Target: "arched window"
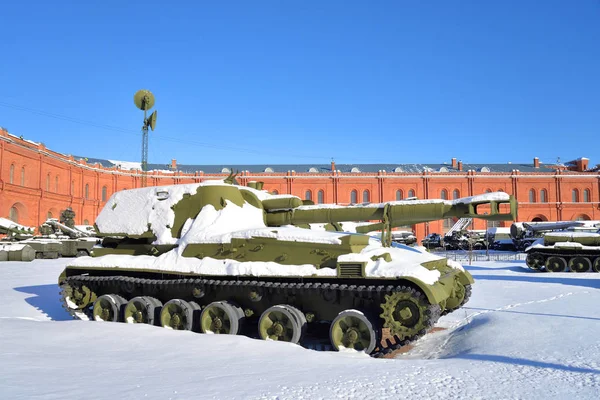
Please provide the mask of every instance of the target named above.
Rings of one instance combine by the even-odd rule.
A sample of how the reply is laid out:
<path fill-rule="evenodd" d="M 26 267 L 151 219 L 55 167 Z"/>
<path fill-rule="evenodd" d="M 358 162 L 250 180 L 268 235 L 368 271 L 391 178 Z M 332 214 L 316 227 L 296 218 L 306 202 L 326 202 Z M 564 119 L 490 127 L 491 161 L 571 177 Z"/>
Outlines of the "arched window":
<path fill-rule="evenodd" d="M 448 199 L 448 193 L 446 189 L 444 189 L 442 190 L 440 195 L 441 199 L 446 200 Z"/>
<path fill-rule="evenodd" d="M 306 190 L 305 195 L 305 199 L 308 200 L 312 200 L 312 194 L 311 190 Z"/>
<path fill-rule="evenodd" d="M 10 165 L 9 182 L 10 184 L 14 184 L 14 175 L 15 165 L 13 164 Z"/>
<path fill-rule="evenodd" d="M 451 198 L 455 199 L 458 199 L 460 197 L 460 193 L 458 189 L 455 189 L 453 192 L 453 197 Z"/>
<path fill-rule="evenodd" d="M 546 189 L 541 189 L 540 192 L 540 202 L 543 203 L 547 203 L 547 193 Z"/>
<path fill-rule="evenodd" d="M 58 193 L 59 191 L 59 178 L 57 175 L 55 178 L 55 192 Z"/>
<path fill-rule="evenodd" d="M 368 190 L 364 190 L 363 193 L 363 202 L 366 203 L 370 202 L 370 195 Z"/>
<path fill-rule="evenodd" d="M 573 189 L 572 192 L 572 202 L 579 202 L 579 191 L 577 189 Z"/>
<path fill-rule="evenodd" d="M 52 212 L 50 211 L 48 211 L 47 214 L 47 219 L 53 218 Z"/>
<path fill-rule="evenodd" d="M 590 191 L 589 189 L 585 189 L 583 192 L 583 202 L 590 202 Z"/>
<path fill-rule="evenodd" d="M 415 191 L 412 189 L 410 189 L 408 193 L 408 197 L 410 198 L 411 197 L 415 197 Z"/>
<path fill-rule="evenodd" d="M 9 211 L 9 219 L 14 222 L 17 223 L 19 223 L 19 215 L 18 210 L 17 208 L 13 206 Z"/>
<path fill-rule="evenodd" d="M 399 201 L 403 199 L 403 194 L 402 190 L 397 190 L 396 193 L 396 200 Z"/>
<path fill-rule="evenodd" d="M 324 202 L 324 192 L 323 190 L 319 190 L 318 193 L 317 203 L 319 204 L 323 204 Z"/>
<path fill-rule="evenodd" d="M 48 172 L 46 179 L 46 191 L 50 191 L 50 175 Z"/>
<path fill-rule="evenodd" d="M 530 189 L 529 192 L 529 202 L 531 203 L 535 203 L 536 201 L 536 194 L 534 189 Z"/>
<path fill-rule="evenodd" d="M 25 167 L 23 166 L 21 170 L 21 186 L 25 186 Z"/>
<path fill-rule="evenodd" d="M 85 225 L 89 225 L 89 221 L 86 219 L 84 219 L 83 224 Z"/>
<path fill-rule="evenodd" d="M 352 190 L 351 193 L 351 198 L 350 200 L 351 204 L 356 204 L 357 202 L 357 192 L 356 190 Z"/>
<path fill-rule="evenodd" d="M 488 188 L 488 190 L 487 188 L 485 192 L 488 193 L 492 193 L 492 190 Z"/>
<path fill-rule="evenodd" d="M 106 202 L 107 198 L 107 188 L 108 187 L 104 186 L 102 188 L 102 201 L 105 202 Z"/>
<path fill-rule="evenodd" d="M 451 217 L 447 218 L 446 217 L 443 221 L 443 226 L 444 232 L 446 232 L 453 226 L 455 222 L 453 218 Z"/>
<path fill-rule="evenodd" d="M 271 193 L 274 195 L 278 195 L 279 194 L 277 190 L 273 189 Z"/>
<path fill-rule="evenodd" d="M 86 184 L 85 187 L 85 199 L 89 199 L 89 184 Z"/>
<path fill-rule="evenodd" d="M 499 192 L 504 192 L 504 190 L 500 188 L 501 189 L 496 190 Z"/>

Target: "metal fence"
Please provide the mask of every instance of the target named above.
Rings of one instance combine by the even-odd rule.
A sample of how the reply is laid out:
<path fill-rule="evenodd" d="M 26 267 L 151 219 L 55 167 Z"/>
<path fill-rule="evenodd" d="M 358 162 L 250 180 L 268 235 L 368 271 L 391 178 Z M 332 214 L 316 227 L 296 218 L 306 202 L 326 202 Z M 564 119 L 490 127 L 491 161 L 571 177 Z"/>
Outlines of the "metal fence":
<path fill-rule="evenodd" d="M 527 254 L 523 253 L 509 252 L 495 252 L 490 251 L 489 254 L 479 251 L 445 251 L 433 252 L 431 253 L 437 255 L 459 262 L 480 261 L 522 261 L 526 259 Z"/>

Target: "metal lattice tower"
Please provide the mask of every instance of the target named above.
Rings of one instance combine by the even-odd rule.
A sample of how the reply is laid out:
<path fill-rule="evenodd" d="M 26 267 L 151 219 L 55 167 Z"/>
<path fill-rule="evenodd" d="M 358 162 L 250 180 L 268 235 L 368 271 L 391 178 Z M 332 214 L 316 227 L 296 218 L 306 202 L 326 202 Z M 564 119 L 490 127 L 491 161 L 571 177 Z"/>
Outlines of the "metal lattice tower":
<path fill-rule="evenodd" d="M 139 90 L 134 96 L 134 104 L 140 109 L 144 111 L 144 121 L 142 129 L 142 143 L 141 172 L 141 187 L 147 187 L 147 175 L 148 153 L 148 127 L 154 132 L 157 116 L 157 112 L 156 110 L 147 118 L 147 111 L 153 107 L 155 100 L 153 94 L 147 90 Z"/>

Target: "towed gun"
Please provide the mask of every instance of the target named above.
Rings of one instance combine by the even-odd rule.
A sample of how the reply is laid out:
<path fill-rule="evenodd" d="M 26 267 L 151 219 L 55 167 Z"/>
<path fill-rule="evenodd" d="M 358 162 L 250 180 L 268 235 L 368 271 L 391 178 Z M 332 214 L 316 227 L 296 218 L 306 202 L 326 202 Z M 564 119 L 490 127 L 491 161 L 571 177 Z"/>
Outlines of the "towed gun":
<path fill-rule="evenodd" d="M 46 225 L 49 229 L 47 233 L 52 234 L 62 233 L 72 239 L 75 239 L 92 236 L 92 233 L 82 231 L 76 228 L 72 228 L 62 223 L 57 219 L 53 218 L 49 218 L 42 225 L 40 231 L 44 231 Z"/>

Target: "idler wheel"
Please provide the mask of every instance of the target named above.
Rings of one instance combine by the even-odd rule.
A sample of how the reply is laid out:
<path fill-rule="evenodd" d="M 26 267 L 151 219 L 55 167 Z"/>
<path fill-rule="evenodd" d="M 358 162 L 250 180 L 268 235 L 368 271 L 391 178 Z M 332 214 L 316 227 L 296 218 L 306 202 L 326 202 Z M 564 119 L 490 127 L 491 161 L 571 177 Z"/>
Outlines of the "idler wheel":
<path fill-rule="evenodd" d="M 357 310 L 345 310 L 338 314 L 331 324 L 330 331 L 330 339 L 334 348 L 338 350 L 347 348 L 365 352 L 369 354 L 375 349 L 377 341 L 377 335 L 370 320 L 361 312 Z"/>
<path fill-rule="evenodd" d="M 124 316 L 124 321 L 127 323 L 146 323 L 152 325 L 158 320 L 157 315 L 158 309 L 162 306 L 162 302 L 152 297 L 146 296 L 139 296 L 130 300 L 125 307 Z"/>
<path fill-rule="evenodd" d="M 189 302 L 179 299 L 172 299 L 165 304 L 162 309 L 160 315 L 160 323 L 163 327 L 176 330 L 192 330 L 194 319 L 194 312 L 201 309 L 196 302 Z"/>
<path fill-rule="evenodd" d="M 535 270 L 542 270 L 545 265 L 545 260 L 544 256 L 538 253 L 532 253 L 527 255 L 526 260 L 526 264 L 530 269 Z"/>
<path fill-rule="evenodd" d="M 69 309 L 76 310 L 81 310 L 92 305 L 96 301 L 97 297 L 95 293 L 93 292 L 86 286 L 71 287 L 70 285 L 67 285 L 64 290 L 65 301 Z"/>
<path fill-rule="evenodd" d="M 295 343 L 299 343 L 302 337 L 303 331 L 303 322 L 299 320 L 299 314 L 301 312 L 294 307 L 286 305 L 277 305 L 269 308 L 263 312 L 259 320 L 259 336 L 266 341 L 267 339 Z M 304 318 L 304 323 L 306 322 Z"/>
<path fill-rule="evenodd" d="M 569 260 L 569 269 L 574 272 L 587 272 L 591 269 L 592 265 L 592 263 L 589 258 L 582 256 L 575 256 Z"/>
<path fill-rule="evenodd" d="M 235 335 L 239 333 L 244 314 L 242 309 L 226 301 L 225 301 L 211 303 L 203 309 L 200 318 L 200 328 L 203 333 L 226 334 Z"/>
<path fill-rule="evenodd" d="M 554 256 L 552 256 L 547 259 L 546 263 L 546 267 L 547 271 L 552 272 L 564 272 L 566 269 L 567 265 L 567 261 L 562 257 Z"/>
<path fill-rule="evenodd" d="M 94 303 L 93 310 L 93 317 L 95 321 L 118 322 L 122 320 L 122 308 L 128 302 L 123 297 L 113 294 L 99 296 Z"/>

